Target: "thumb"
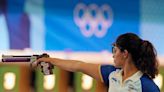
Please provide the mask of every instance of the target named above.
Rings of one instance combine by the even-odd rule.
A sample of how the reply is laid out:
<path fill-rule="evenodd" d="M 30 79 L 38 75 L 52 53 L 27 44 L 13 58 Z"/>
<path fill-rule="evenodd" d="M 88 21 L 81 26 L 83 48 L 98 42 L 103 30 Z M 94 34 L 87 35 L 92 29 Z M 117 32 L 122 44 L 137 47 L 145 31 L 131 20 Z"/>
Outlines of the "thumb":
<path fill-rule="evenodd" d="M 49 58 L 41 57 L 43 58 L 40 58 L 35 61 L 31 63 L 31 67 L 34 68 L 38 66 L 41 67 L 40 64 L 42 62 L 49 62 Z"/>
<path fill-rule="evenodd" d="M 32 62 L 31 64 L 30 62 L 30 66 L 33 68 L 35 68 L 40 65 L 38 64 L 41 62 L 38 58 L 37 60 Z"/>

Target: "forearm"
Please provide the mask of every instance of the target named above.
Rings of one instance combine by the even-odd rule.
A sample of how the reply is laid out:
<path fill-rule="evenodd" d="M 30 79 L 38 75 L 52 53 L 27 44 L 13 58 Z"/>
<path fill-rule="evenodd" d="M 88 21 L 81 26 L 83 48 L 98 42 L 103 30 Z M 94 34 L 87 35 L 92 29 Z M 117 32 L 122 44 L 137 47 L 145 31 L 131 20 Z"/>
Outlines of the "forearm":
<path fill-rule="evenodd" d="M 67 60 L 55 58 L 42 58 L 37 61 L 42 61 L 49 62 L 58 67 L 67 71 L 76 72 L 81 72 L 91 76 L 92 77 L 98 80 L 102 79 L 99 77 L 101 77 L 99 71 L 99 65 L 97 64 L 86 63 L 81 61 L 75 60 Z"/>
<path fill-rule="evenodd" d="M 81 66 L 83 62 L 76 60 L 67 60 L 55 58 L 51 58 L 51 63 L 58 67 L 67 71 L 74 72 L 80 71 L 80 64 Z"/>

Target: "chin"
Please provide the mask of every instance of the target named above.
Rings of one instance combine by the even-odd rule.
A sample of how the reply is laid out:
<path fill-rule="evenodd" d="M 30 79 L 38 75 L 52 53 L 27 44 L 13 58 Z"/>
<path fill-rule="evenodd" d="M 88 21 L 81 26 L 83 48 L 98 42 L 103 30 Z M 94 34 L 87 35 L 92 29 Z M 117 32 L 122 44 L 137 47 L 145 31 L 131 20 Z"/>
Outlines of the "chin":
<path fill-rule="evenodd" d="M 117 68 L 121 68 L 121 66 L 116 64 L 114 66 Z"/>

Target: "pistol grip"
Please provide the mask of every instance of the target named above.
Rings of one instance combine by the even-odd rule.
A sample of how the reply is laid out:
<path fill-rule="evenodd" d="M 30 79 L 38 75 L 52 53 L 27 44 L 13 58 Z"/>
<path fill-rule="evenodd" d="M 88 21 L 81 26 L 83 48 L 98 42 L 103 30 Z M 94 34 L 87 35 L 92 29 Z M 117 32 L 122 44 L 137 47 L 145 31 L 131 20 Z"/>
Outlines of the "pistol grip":
<path fill-rule="evenodd" d="M 50 63 L 44 62 L 40 62 L 40 64 L 42 71 L 44 75 L 49 75 L 53 74 L 53 70 L 54 66 Z"/>

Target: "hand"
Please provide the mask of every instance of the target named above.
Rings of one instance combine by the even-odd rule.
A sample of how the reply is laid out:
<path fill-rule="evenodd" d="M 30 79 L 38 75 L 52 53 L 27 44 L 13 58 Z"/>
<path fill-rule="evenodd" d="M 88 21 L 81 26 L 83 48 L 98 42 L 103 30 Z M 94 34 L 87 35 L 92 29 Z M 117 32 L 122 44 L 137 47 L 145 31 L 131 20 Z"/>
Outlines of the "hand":
<path fill-rule="evenodd" d="M 35 68 L 40 65 L 40 62 L 46 62 L 51 63 L 51 58 L 43 57 L 44 58 L 40 58 L 35 61 L 31 63 L 31 67 L 34 68 Z"/>

